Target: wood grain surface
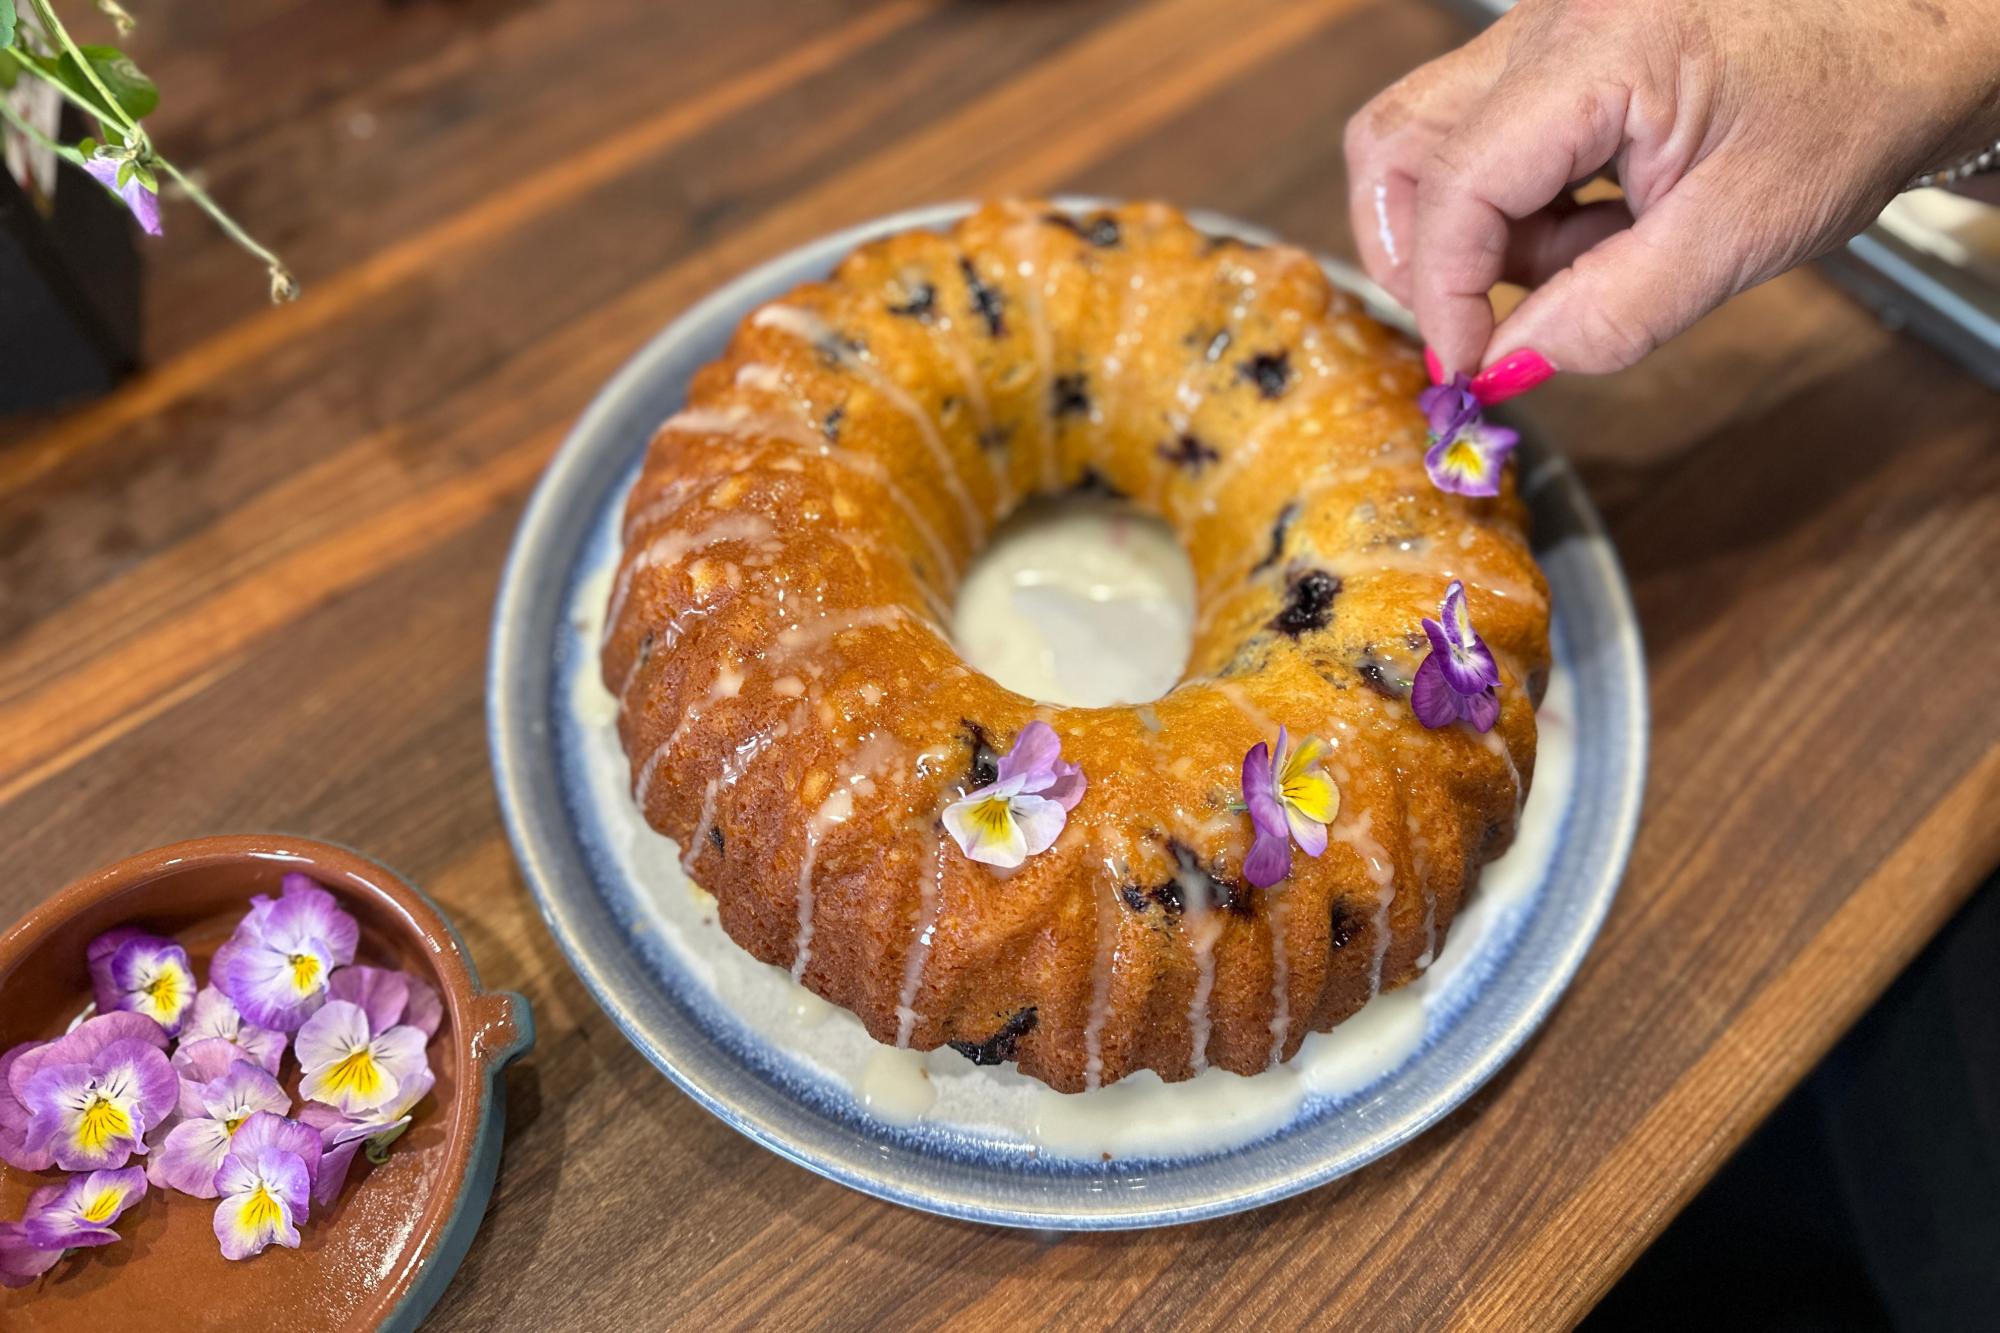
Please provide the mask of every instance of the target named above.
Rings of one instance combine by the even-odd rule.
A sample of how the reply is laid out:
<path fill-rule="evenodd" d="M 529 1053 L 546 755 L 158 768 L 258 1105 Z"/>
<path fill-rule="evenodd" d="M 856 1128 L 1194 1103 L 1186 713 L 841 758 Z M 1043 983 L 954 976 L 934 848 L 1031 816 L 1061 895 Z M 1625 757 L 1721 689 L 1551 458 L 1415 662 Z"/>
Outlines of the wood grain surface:
<path fill-rule="evenodd" d="M 0 427 L 0 921 L 112 857 L 198 833 L 282 828 L 363 847 L 426 886 L 459 922 L 488 982 L 532 997 L 542 1039 L 508 1081 L 510 1140 L 490 1218 L 431 1325 L 439 1329 L 1100 1324 L 1545 1327 L 1577 1319 L 2000 859 L 2000 417 L 1991 394 L 1802 272 L 1745 295 L 1630 374 L 1538 391 L 1524 415 L 1573 456 L 1609 521 L 1637 596 L 1652 676 L 1653 766 L 1632 868 L 1602 935 L 1550 1024 L 1486 1090 L 1411 1147 L 1332 1186 L 1251 1215 L 1156 1233 L 1057 1238 L 948 1223 L 850 1193 L 754 1147 L 685 1098 L 618 1036 L 575 980 L 534 912 L 501 832 L 486 763 L 482 674 L 491 597 L 517 512 L 559 437 L 601 383 L 652 332 L 729 275 L 835 226 L 944 197 L 1071 189 L 1215 207 L 1347 254 L 1339 147 L 1343 119 L 1382 84 L 1465 35 L 1448 16 L 1406 0 L 563 0 L 242 0 L 151 4 L 133 52 L 167 91 L 157 137 L 296 267 L 307 299 L 268 309 L 259 275 L 183 206 L 148 253 L 147 372 L 106 400 Z"/>

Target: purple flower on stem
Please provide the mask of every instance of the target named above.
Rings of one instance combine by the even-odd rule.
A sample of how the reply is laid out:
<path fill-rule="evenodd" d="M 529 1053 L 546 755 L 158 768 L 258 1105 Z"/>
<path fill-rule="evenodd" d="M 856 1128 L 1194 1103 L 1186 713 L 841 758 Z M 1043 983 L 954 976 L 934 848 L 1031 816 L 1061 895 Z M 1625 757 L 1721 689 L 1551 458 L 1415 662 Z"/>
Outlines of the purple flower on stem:
<path fill-rule="evenodd" d="M 352 1117 L 382 1108 L 395 1100 L 404 1084 L 426 1067 L 424 1034 L 415 1027 L 400 1025 L 376 1032 L 363 1008 L 345 1000 L 330 1000 L 300 1028 L 294 1045 L 303 1073 L 300 1096 L 329 1105 Z"/>
<path fill-rule="evenodd" d="M 1520 440 L 1517 432 L 1485 422 L 1479 400 L 1472 393 L 1469 379 L 1461 373 L 1446 384 L 1432 386 L 1421 393 L 1418 403 L 1428 418 L 1430 441 L 1425 457 L 1426 470 L 1437 489 L 1467 496 L 1488 497 L 1498 495 L 1503 467 Z"/>
<path fill-rule="evenodd" d="M 332 1107 L 310 1101 L 300 1111 L 299 1120 L 320 1133 L 324 1151 L 313 1193 L 314 1203 L 324 1208 L 330 1206 L 340 1193 L 356 1152 L 365 1146 L 370 1160 L 378 1163 L 385 1159 L 387 1147 L 411 1124 L 413 1108 L 431 1091 L 436 1079 L 427 1065 L 403 1083 L 396 1098 L 384 1107 L 359 1117 L 346 1117 Z"/>
<path fill-rule="evenodd" d="M 183 1020 L 180 1036 L 181 1051 L 206 1040 L 218 1040 L 228 1043 L 241 1057 L 259 1065 L 274 1075 L 278 1072 L 287 1041 L 285 1034 L 255 1026 L 245 1021 L 234 1003 L 213 985 L 199 990 Z"/>
<path fill-rule="evenodd" d="M 1286 729 L 1280 726 L 1274 759 L 1270 746 L 1261 740 L 1246 753 L 1242 767 L 1242 789 L 1255 834 L 1243 868 L 1245 879 L 1255 887 L 1267 887 L 1285 878 L 1290 869 L 1292 840 L 1311 857 L 1321 856 L 1327 844 L 1327 827 L 1339 809 L 1339 789 L 1320 766 L 1326 747 L 1318 738 L 1308 737 L 1293 749 Z"/>
<path fill-rule="evenodd" d="M 71 1177 L 67 1182 L 38 1189 L 31 1198 L 22 1222 L 27 1242 L 39 1248 L 61 1250 L 112 1244 L 120 1238 L 111 1225 L 148 1190 L 144 1171 L 136 1166 L 118 1170 L 101 1170 Z"/>
<path fill-rule="evenodd" d="M 260 895 L 252 900 L 250 913 L 216 955 L 211 970 L 212 981 L 237 1007 L 243 1017 L 259 1027 L 287 1033 L 295 1031 L 326 1000 L 328 980 L 334 969 L 352 963 L 358 941 L 358 926 L 352 917 L 338 907 L 334 895 L 306 876 L 295 874 L 284 877 L 280 899 Z"/>
<path fill-rule="evenodd" d="M 170 1035 L 177 1033 L 196 994 L 193 972 L 185 950 L 174 941 L 128 927 L 107 932 L 91 942 L 86 957 L 99 1013 L 127 1010 L 153 1019 Z"/>
<path fill-rule="evenodd" d="M 305 1125 L 270 1112 L 258 1112 L 241 1126 L 214 1182 L 221 1198 L 212 1223 L 224 1257 L 232 1261 L 251 1257 L 273 1243 L 296 1249 L 300 1242 L 298 1227 L 309 1215 L 312 1190 L 322 1153 L 319 1135 Z"/>
<path fill-rule="evenodd" d="M 1463 719 L 1480 732 L 1490 731 L 1501 713 L 1497 690 L 1500 680 L 1497 664 L 1485 642 L 1471 627 L 1463 584 L 1455 579 L 1449 586 L 1440 610 L 1441 621 L 1424 617 L 1421 624 L 1432 648 L 1413 676 L 1410 705 L 1421 723 L 1428 728 L 1441 728 Z"/>
<path fill-rule="evenodd" d="M 158 196 L 135 175 L 129 176 L 124 185 L 118 183 L 121 161 L 115 158 L 93 156 L 84 162 L 85 170 L 121 199 L 147 234 L 157 236 L 162 234 Z"/>
<path fill-rule="evenodd" d="M 1065 825 L 1067 816 L 1083 796 L 1087 782 L 1079 766 L 1061 761 L 1059 737 L 1046 722 L 1032 721 L 1020 731 L 1012 748 L 998 763 L 995 782 L 966 794 L 944 810 L 943 824 L 968 858 L 989 865 L 1010 869 L 1053 845 Z"/>
<path fill-rule="evenodd" d="M 234 1134 L 253 1116 L 263 1111 L 283 1116 L 291 1109 L 291 1099 L 266 1069 L 236 1058 L 220 1076 L 198 1085 L 183 1079 L 182 1118 L 167 1135 L 161 1149 L 148 1163 L 147 1174 L 154 1183 L 195 1197 L 216 1198 L 216 1175 L 231 1149 Z M 189 1115 L 186 1103 L 190 1087 L 198 1104 L 198 1114 Z M 211 1040 L 207 1045 L 227 1045 Z"/>
<path fill-rule="evenodd" d="M 415 1027 L 427 1038 L 435 1034 L 442 1017 L 442 1006 L 437 991 L 419 978 L 403 972 L 356 964 L 336 971 L 330 980 L 329 997 L 353 1003 L 363 1010 L 373 1031 L 383 1031 L 400 1023 Z"/>
<path fill-rule="evenodd" d="M 158 1048 L 138 1039 L 122 1039 L 106 1045 L 85 1063 L 43 1064 L 25 1079 L 18 1095 L 31 1114 L 24 1147 L 27 1154 L 45 1154 L 64 1170 L 73 1171 L 123 1167 L 132 1155 L 146 1153 L 145 1135 L 175 1109 L 180 1085 L 172 1067 Z M 18 1076 L 23 1060 L 9 1071 L 10 1085 Z"/>
<path fill-rule="evenodd" d="M 46 1067 L 94 1062 L 112 1043 L 134 1040 L 157 1051 L 165 1047 L 168 1039 L 158 1024 L 143 1016 L 123 1011 L 92 1017 L 62 1037 L 50 1042 L 22 1044 L 0 1056 L 0 1077 L 6 1084 L 0 1088 L 0 1159 L 24 1171 L 43 1171 L 56 1165 L 47 1145 L 29 1146 L 34 1116 L 27 1094 L 31 1079 Z"/>
<path fill-rule="evenodd" d="M 25 1225 L 20 1222 L 0 1222 L 0 1288 L 18 1288 L 30 1285 L 64 1256 L 65 1249 L 39 1247 L 29 1239 Z"/>

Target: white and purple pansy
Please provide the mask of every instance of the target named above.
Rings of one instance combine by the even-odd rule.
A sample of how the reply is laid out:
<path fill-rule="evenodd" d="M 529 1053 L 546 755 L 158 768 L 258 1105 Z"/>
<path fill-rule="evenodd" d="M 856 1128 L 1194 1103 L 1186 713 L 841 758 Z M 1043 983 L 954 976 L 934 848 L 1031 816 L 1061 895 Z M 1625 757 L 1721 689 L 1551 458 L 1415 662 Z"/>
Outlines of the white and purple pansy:
<path fill-rule="evenodd" d="M 284 1116 L 291 1110 L 291 1099 L 269 1072 L 257 1065 L 237 1058 L 218 1076 L 196 1086 L 183 1079 L 183 1115 L 148 1162 L 147 1175 L 155 1183 L 195 1197 L 217 1197 L 216 1176 L 239 1128 L 260 1111 Z M 188 1087 L 193 1086 L 199 1114 L 190 1115 L 185 1104 Z M 203 1045 L 227 1045 L 214 1040 Z"/>
<path fill-rule="evenodd" d="M 358 1116 L 394 1102 L 404 1084 L 426 1067 L 425 1035 L 415 1027 L 401 1024 L 377 1031 L 361 1006 L 344 1000 L 329 1000 L 299 1029 L 294 1046 L 303 1075 L 299 1095 L 328 1105 L 348 1116 Z"/>
<path fill-rule="evenodd" d="M 29 1082 L 43 1067 L 89 1062 L 113 1042 L 133 1040 L 162 1050 L 169 1040 L 160 1025 L 141 1015 L 123 1011 L 94 1016 L 55 1041 L 22 1043 L 0 1056 L 0 1160 L 24 1171 L 44 1171 L 56 1164 L 46 1147 L 29 1148 L 29 1135 L 34 1115 L 26 1097 Z"/>
<path fill-rule="evenodd" d="M 252 1061 L 273 1074 L 278 1072 L 287 1041 L 283 1033 L 258 1027 L 245 1021 L 234 1002 L 211 984 L 199 991 L 183 1021 L 180 1033 L 180 1053 L 203 1041 L 218 1040 L 229 1044 L 240 1057 Z"/>
<path fill-rule="evenodd" d="M 1022 728 L 1009 752 L 998 760 L 995 782 L 971 791 L 945 808 L 943 825 L 966 856 L 976 862 L 1010 869 L 1053 845 L 1088 785 L 1079 766 L 1061 761 L 1059 737 L 1048 723 L 1036 720 Z"/>
<path fill-rule="evenodd" d="M 431 1091 L 436 1079 L 427 1065 L 402 1083 L 397 1096 L 382 1108 L 351 1118 L 320 1102 L 309 1102 L 301 1110 L 298 1119 L 320 1134 L 324 1151 L 313 1193 L 314 1203 L 326 1208 L 338 1197 L 357 1151 L 365 1147 L 372 1162 L 384 1161 L 386 1150 L 412 1123 L 414 1107 Z"/>
<path fill-rule="evenodd" d="M 274 1243 L 293 1249 L 300 1245 L 299 1228 L 309 1217 L 312 1189 L 322 1154 L 320 1135 L 301 1123 L 270 1112 L 256 1112 L 236 1131 L 230 1151 L 216 1173 L 215 1183 L 220 1199 L 212 1225 L 225 1258 L 233 1261 L 251 1257 Z"/>
<path fill-rule="evenodd" d="M 138 1166 L 121 1169 L 95 1171 L 34 1192 L 21 1223 L 27 1243 L 41 1249 L 65 1250 L 110 1244 L 120 1239 L 112 1224 L 147 1192 L 145 1172 Z"/>
<path fill-rule="evenodd" d="M 250 913 L 216 954 L 211 969 L 211 981 L 235 1004 L 242 1016 L 256 1026 L 286 1033 L 294 1032 L 325 1001 L 331 972 L 353 962 L 360 932 L 354 918 L 339 908 L 333 895 L 303 874 L 286 875 L 277 900 L 261 895 L 252 900 Z"/>
<path fill-rule="evenodd" d="M 167 1057 L 156 1047 L 129 1037 L 106 1045 L 85 1062 L 43 1064 L 26 1079 L 19 1096 L 30 1113 L 25 1152 L 46 1155 L 64 1171 L 82 1171 L 123 1167 L 132 1155 L 146 1153 L 145 1135 L 176 1108 L 180 1084 Z"/>
<path fill-rule="evenodd" d="M 1316 737 L 1306 737 L 1294 748 L 1285 727 L 1280 726 L 1274 755 L 1271 745 L 1261 740 L 1244 756 L 1241 778 L 1244 801 L 1254 828 L 1253 844 L 1243 863 L 1244 878 L 1255 887 L 1268 887 L 1284 879 L 1290 872 L 1292 842 L 1315 859 L 1325 851 L 1328 825 L 1337 814 L 1340 800 L 1338 788 L 1322 767 L 1326 744 Z"/>
<path fill-rule="evenodd" d="M 1437 489 L 1466 496 L 1487 497 L 1499 495 L 1501 476 L 1507 459 L 1520 442 L 1518 432 L 1485 422 L 1481 403 L 1473 394 L 1468 377 L 1460 373 L 1447 383 L 1430 387 L 1419 396 L 1419 405 L 1426 414 L 1429 430 L 1429 443 L 1424 462 L 1430 478 Z"/>
<path fill-rule="evenodd" d="M 1498 666 L 1490 650 L 1471 625 L 1463 583 L 1455 580 L 1448 587 L 1437 621 L 1427 617 L 1420 622 L 1432 648 L 1415 673 L 1411 690 L 1411 707 L 1424 727 L 1441 728 L 1463 720 L 1482 733 L 1491 730 L 1500 715 Z"/>
<path fill-rule="evenodd" d="M 177 1033 L 196 995 L 193 971 L 184 948 L 171 940 L 126 926 L 100 935 L 87 947 L 86 959 L 98 1012 L 131 1011 L 153 1019 L 171 1035 Z"/>

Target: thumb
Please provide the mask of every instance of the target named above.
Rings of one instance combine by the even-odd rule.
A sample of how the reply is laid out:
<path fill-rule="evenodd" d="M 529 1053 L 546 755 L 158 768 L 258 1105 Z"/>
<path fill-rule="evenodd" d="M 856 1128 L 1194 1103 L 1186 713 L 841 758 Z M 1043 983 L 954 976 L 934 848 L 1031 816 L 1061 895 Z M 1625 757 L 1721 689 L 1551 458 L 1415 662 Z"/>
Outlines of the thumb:
<path fill-rule="evenodd" d="M 1489 366 L 1523 347 L 1540 353 L 1556 370 L 1587 374 L 1606 373 L 1630 367 L 1736 293 L 1769 274 L 1755 235 L 1728 236 L 1729 226 L 1717 220 L 1741 215 L 1741 210 L 1709 205 L 1706 183 L 1690 175 L 1628 228 L 1609 235 L 1527 297 L 1495 330 L 1483 362 Z"/>

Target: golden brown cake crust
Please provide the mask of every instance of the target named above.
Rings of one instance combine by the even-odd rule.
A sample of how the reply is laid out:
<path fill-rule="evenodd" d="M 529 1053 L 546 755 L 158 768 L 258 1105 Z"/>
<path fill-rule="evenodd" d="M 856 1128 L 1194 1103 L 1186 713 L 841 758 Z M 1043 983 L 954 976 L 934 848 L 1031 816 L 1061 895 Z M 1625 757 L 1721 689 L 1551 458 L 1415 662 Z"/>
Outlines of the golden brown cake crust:
<path fill-rule="evenodd" d="M 630 499 L 602 657 L 639 803 L 652 826 L 678 841 L 733 940 L 859 1016 L 876 1039 L 1005 1060 L 1062 1091 L 1109 1083 L 1141 1067 L 1181 1080 L 1209 1065 L 1255 1073 L 1429 964 L 1481 866 L 1509 844 L 1536 754 L 1535 705 L 1548 671 L 1548 599 L 1512 480 L 1490 501 L 1439 493 L 1425 477 L 1418 358 L 1294 249 L 1213 241 L 1158 203 L 1071 219 L 1040 202 L 987 205 L 946 234 L 903 233 L 860 249 L 832 275 L 752 314 L 657 435 Z M 1165 517 L 1189 550 L 1199 589 L 1197 629 L 1183 682 L 1149 706 L 1088 709 L 1036 704 L 966 666 L 945 630 L 959 576 L 998 520 L 1025 496 L 1082 488 L 1120 494 Z M 1090 785 L 1055 846 L 1010 872 L 971 862 L 942 830 L 941 815 L 1034 718 L 1049 721 Z M 1269 889 L 1239 878 L 1251 830 L 1237 803 L 1243 753 L 1279 726 L 1328 738 L 1342 801 L 1326 852 Z M 1495 730 L 1424 729 L 1410 712 L 1406 685 L 1424 651 L 1418 626 L 1456 576 L 1503 671 Z"/>

